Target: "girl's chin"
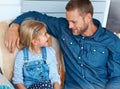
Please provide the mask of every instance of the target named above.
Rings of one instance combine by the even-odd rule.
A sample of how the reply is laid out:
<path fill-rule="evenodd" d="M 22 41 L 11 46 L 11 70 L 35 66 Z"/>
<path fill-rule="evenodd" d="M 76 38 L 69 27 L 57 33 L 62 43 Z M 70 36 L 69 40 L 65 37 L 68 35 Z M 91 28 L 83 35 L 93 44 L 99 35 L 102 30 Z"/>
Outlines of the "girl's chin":
<path fill-rule="evenodd" d="M 49 45 L 43 45 L 45 46 L 41 46 L 43 47 L 47 47 Z"/>
<path fill-rule="evenodd" d="M 48 46 L 48 44 L 47 44 L 43 46 Z"/>
<path fill-rule="evenodd" d="M 43 47 L 48 46 L 49 46 L 48 42 L 45 42 L 47 43 L 43 45 Z"/>

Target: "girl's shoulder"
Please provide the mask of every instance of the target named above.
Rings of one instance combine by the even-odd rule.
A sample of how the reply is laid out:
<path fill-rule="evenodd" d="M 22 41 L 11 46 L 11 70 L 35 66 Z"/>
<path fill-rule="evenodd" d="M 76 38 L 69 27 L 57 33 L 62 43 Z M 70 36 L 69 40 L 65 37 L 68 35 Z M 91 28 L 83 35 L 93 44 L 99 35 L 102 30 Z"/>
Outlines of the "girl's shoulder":
<path fill-rule="evenodd" d="M 17 56 L 23 56 L 23 50 L 19 50 L 16 55 Z"/>
<path fill-rule="evenodd" d="M 53 64 L 57 64 L 56 53 L 54 49 L 55 48 L 49 47 L 51 46 L 47 46 L 46 49 L 47 54 L 47 58 L 48 64 Z M 54 60 L 54 63 L 53 62 Z"/>
<path fill-rule="evenodd" d="M 45 46 L 47 53 L 54 54 L 55 54 L 55 51 L 52 47 L 48 46 L 46 48 Z"/>
<path fill-rule="evenodd" d="M 56 59 L 56 53 L 54 49 L 52 47 L 48 46 L 46 47 L 47 57 L 49 58 Z"/>

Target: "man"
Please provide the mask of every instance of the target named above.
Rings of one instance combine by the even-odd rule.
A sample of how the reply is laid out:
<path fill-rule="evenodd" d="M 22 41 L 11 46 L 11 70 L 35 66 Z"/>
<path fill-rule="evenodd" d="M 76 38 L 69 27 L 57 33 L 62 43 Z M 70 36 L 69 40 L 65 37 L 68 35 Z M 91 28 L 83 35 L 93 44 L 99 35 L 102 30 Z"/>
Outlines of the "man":
<path fill-rule="evenodd" d="M 33 19 L 44 22 L 47 26 L 49 34 L 53 35 L 59 42 L 63 55 L 65 67 L 66 74 L 65 75 L 64 89 L 120 89 L 120 49 L 120 39 L 107 29 L 101 27 L 101 23 L 97 20 L 92 18 L 93 16 L 93 7 L 90 1 L 88 0 L 71 0 L 67 3 L 66 8 L 66 19 L 64 18 L 57 18 L 41 14 L 42 13 L 36 12 L 28 12 L 21 15 L 14 20 L 10 26 L 10 27 L 7 33 L 6 32 L 5 41 L 6 47 L 12 52 L 13 52 L 15 45 L 19 43 L 19 38 L 18 33 L 19 25 L 25 20 L 29 19 Z"/>

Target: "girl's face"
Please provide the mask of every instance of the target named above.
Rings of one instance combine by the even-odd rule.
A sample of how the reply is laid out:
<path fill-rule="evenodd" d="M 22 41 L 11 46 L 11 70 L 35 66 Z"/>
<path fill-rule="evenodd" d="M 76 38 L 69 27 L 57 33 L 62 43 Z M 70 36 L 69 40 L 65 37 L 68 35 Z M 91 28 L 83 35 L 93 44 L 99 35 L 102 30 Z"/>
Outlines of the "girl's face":
<path fill-rule="evenodd" d="M 38 30 L 38 35 L 36 39 L 34 39 L 36 43 L 36 46 L 41 47 L 48 46 L 48 41 L 50 36 L 47 32 L 45 27 L 43 28 L 39 31 Z"/>

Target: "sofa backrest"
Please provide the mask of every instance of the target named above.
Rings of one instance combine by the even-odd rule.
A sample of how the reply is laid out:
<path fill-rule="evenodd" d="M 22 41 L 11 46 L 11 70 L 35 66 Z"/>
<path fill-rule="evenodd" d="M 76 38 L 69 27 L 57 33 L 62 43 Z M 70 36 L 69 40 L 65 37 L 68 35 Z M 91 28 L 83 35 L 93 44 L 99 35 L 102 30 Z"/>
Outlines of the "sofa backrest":
<path fill-rule="evenodd" d="M 5 21 L 1 21 L 0 24 L 0 66 L 3 73 L 7 78 L 9 80 L 11 80 L 13 71 L 14 59 L 14 57 L 17 51 L 17 48 L 16 51 L 14 53 L 10 53 L 7 49 L 4 44 L 4 35 L 8 28 L 8 26 L 11 21 L 12 20 L 7 20 Z"/>

